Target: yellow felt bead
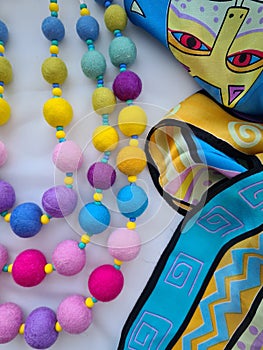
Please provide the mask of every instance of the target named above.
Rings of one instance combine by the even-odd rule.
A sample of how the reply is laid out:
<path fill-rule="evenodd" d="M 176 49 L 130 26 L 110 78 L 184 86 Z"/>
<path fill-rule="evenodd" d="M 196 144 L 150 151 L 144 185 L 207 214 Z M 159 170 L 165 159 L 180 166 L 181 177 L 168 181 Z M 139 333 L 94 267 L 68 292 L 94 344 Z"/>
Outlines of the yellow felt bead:
<path fill-rule="evenodd" d="M 82 235 L 81 238 L 81 242 L 85 244 L 88 244 L 90 241 L 90 237 L 87 235 Z"/>
<path fill-rule="evenodd" d="M 94 305 L 94 303 L 91 297 L 88 297 L 85 302 L 85 303 L 88 308 L 92 308 Z"/>
<path fill-rule="evenodd" d="M 50 222 L 50 218 L 45 214 L 43 214 L 40 219 L 41 223 L 44 225 L 48 224 Z"/>
<path fill-rule="evenodd" d="M 25 324 L 24 323 L 20 325 L 22 326 L 19 327 L 19 334 L 22 335 L 24 334 L 25 328 Z"/>
<path fill-rule="evenodd" d="M 61 130 L 60 130 L 56 132 L 56 135 L 57 139 L 62 139 L 66 137 L 66 135 L 65 131 Z"/>
<path fill-rule="evenodd" d="M 82 8 L 80 11 L 80 15 L 82 16 L 86 16 L 90 15 L 90 12 L 88 8 Z"/>
<path fill-rule="evenodd" d="M 92 137 L 92 141 L 94 146 L 98 151 L 103 152 L 110 151 L 114 150 L 117 146 L 119 138 L 117 131 L 112 127 L 107 125 L 103 125 L 98 127 L 94 130 Z"/>
<path fill-rule="evenodd" d="M 52 264 L 46 264 L 44 269 L 46 274 L 50 274 L 54 271 L 53 266 Z"/>
<path fill-rule="evenodd" d="M 128 181 L 131 183 L 135 183 L 137 180 L 137 176 L 128 176 Z"/>
<path fill-rule="evenodd" d="M 6 85 L 11 82 L 13 76 L 12 67 L 9 61 L 9 60 L 2 56 L 0 56 L 0 81 L 3 81 L 5 85 Z"/>
<path fill-rule="evenodd" d="M 0 94 L 3 94 L 4 92 L 4 86 L 1 86 L 0 84 Z"/>
<path fill-rule="evenodd" d="M 50 3 L 49 6 L 49 10 L 52 12 L 58 12 L 59 10 L 59 5 L 56 3 Z"/>
<path fill-rule="evenodd" d="M 127 24 L 127 15 L 125 11 L 121 6 L 117 5 L 110 5 L 106 10 L 104 16 L 105 25 L 109 31 L 114 32 L 115 30 L 119 30 L 123 31 L 126 28 Z"/>
<path fill-rule="evenodd" d="M 67 176 L 69 177 L 65 177 L 64 180 L 65 185 L 72 185 L 74 181 L 73 177 Z"/>
<path fill-rule="evenodd" d="M 61 97 L 62 95 L 62 89 L 57 87 L 52 89 L 52 93 L 54 96 Z"/>
<path fill-rule="evenodd" d="M 49 50 L 51 54 L 58 54 L 59 52 L 59 47 L 56 45 L 51 45 Z"/>
<path fill-rule="evenodd" d="M 12 274 L 10 273 L 12 273 L 13 264 L 9 264 L 8 267 L 8 273 Z"/>
<path fill-rule="evenodd" d="M 2 98 L 0 98 L 0 125 L 3 125 L 8 122 L 9 119 L 11 114 L 11 108 L 8 102 Z"/>
<path fill-rule="evenodd" d="M 94 111 L 101 115 L 104 114 L 111 114 L 114 110 L 116 106 L 116 98 L 112 91 L 108 88 L 104 87 L 100 87 L 100 88 L 95 89 L 92 96 L 92 103 Z"/>
<path fill-rule="evenodd" d="M 138 139 L 130 139 L 129 144 L 131 146 L 137 147 L 139 144 L 139 143 Z"/>
<path fill-rule="evenodd" d="M 4 217 L 4 219 L 6 222 L 10 222 L 11 217 L 11 213 L 7 213 Z"/>
<path fill-rule="evenodd" d="M 119 114 L 118 120 L 118 124 L 121 131 L 124 135 L 129 137 L 135 135 L 139 135 L 143 133 L 144 132 L 147 125 L 147 117 L 145 112 L 140 106 L 132 105 L 124 108 L 123 108 Z"/>
<path fill-rule="evenodd" d="M 64 127 L 68 125 L 71 121 L 73 117 L 73 110 L 69 102 L 63 98 L 61 97 L 59 98 L 52 98 L 46 101 L 43 107 L 43 114 L 45 119 L 50 126 L 55 127 L 60 126 Z"/>
<path fill-rule="evenodd" d="M 145 152 L 141 149 L 137 147 L 129 146 L 127 146 L 120 150 L 120 151 L 117 156 L 116 162 L 119 170 L 126 175 L 130 176 L 132 175 L 133 176 L 138 174 L 145 168 L 146 164 L 146 157 Z"/>
<path fill-rule="evenodd" d="M 134 222 L 128 221 L 126 225 L 126 227 L 130 230 L 134 230 L 136 227 L 136 223 Z"/>
<path fill-rule="evenodd" d="M 103 194 L 101 193 L 96 193 L 98 192 L 94 193 L 93 197 L 94 201 L 101 202 L 103 198 Z"/>
<path fill-rule="evenodd" d="M 58 321 L 57 321 L 55 325 L 55 329 L 58 333 L 62 331 L 62 328 Z"/>
<path fill-rule="evenodd" d="M 2 45 L 0 45 L 0 53 L 4 53 L 5 51 L 5 47 Z"/>
<path fill-rule="evenodd" d="M 120 266 L 124 263 L 123 262 L 117 259 L 114 259 L 114 264 L 118 265 L 116 266 Z"/>
<path fill-rule="evenodd" d="M 68 73 L 66 65 L 63 60 L 62 60 L 58 57 L 50 57 L 46 59 L 45 59 L 42 65 L 41 70 L 43 76 L 46 81 L 51 84 L 55 83 L 62 84 L 63 84 L 67 77 Z"/>

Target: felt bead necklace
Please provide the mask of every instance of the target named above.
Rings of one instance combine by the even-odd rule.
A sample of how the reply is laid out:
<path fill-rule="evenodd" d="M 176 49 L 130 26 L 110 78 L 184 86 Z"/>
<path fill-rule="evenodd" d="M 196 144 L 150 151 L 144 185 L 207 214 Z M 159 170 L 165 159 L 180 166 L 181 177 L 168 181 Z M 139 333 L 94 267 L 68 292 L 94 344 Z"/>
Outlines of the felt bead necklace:
<path fill-rule="evenodd" d="M 118 229 L 111 233 L 108 242 L 108 249 L 114 260 L 114 265 L 103 265 L 95 269 L 89 277 L 88 284 L 91 296 L 86 297 L 75 294 L 64 299 L 60 304 L 56 313 L 48 307 L 41 307 L 32 311 L 23 324 L 22 308 L 13 303 L 0 304 L 0 343 L 9 342 L 19 333 L 24 335 L 25 341 L 33 348 L 44 349 L 50 347 L 57 339 L 59 332 L 63 330 L 71 334 L 83 333 L 92 323 L 92 309 L 97 301 L 107 302 L 117 297 L 122 290 L 124 279 L 120 269 L 122 262 L 134 259 L 139 252 L 140 244 L 138 234 L 134 231 L 136 218 L 144 212 L 148 202 L 146 194 L 136 183 L 137 176 L 143 169 L 146 163 L 144 152 L 138 148 L 138 137 L 145 129 L 147 120 L 144 111 L 132 103 L 141 91 L 141 82 L 135 73 L 130 72 L 125 68 L 133 62 L 125 53 L 127 49 L 136 51 L 134 44 L 127 38 L 123 39 L 121 31 L 126 27 L 127 18 L 123 9 L 106 1 L 105 21 L 107 28 L 114 33 L 115 43 L 111 45 L 110 52 L 112 62 L 116 61 L 118 49 L 124 53 L 119 63 L 112 63 L 120 68 L 120 73 L 116 78 L 113 85 L 114 94 L 122 101 L 128 104 L 119 115 L 119 127 L 123 134 L 131 138 L 128 146 L 120 151 L 117 157 L 117 168 L 128 177 L 129 185 L 122 188 L 118 193 L 117 202 L 121 213 L 129 219 L 127 227 Z M 45 257 L 39 250 L 28 250 L 21 253 L 15 260 L 14 264 L 7 264 L 8 254 L 5 247 L 0 246 L 0 266 L 3 270 L 12 274 L 16 283 L 26 287 L 36 285 L 44 279 L 45 275 L 55 270 L 62 275 L 71 276 L 81 271 L 86 261 L 84 249 L 89 242 L 92 235 L 103 232 L 108 226 L 110 222 L 109 210 L 102 203 L 103 196 L 102 192 L 112 186 L 116 177 L 115 169 L 108 164 L 111 152 L 117 146 L 118 136 L 114 128 L 109 125 L 109 114 L 114 111 L 116 100 L 111 91 L 104 87 L 103 75 L 106 67 L 100 54 L 95 50 L 94 43 L 98 34 L 98 25 L 95 19 L 91 17 L 85 3 L 81 2 L 80 9 L 81 16 L 77 24 L 78 35 L 88 44 L 88 52 L 82 57 L 82 69 L 88 77 L 97 80 L 97 86 L 92 97 L 94 110 L 102 116 L 102 126 L 95 130 L 93 137 L 93 146 L 104 154 L 100 162 L 92 163 L 87 175 L 89 183 L 95 188 L 94 201 L 85 205 L 79 213 L 79 222 L 85 233 L 80 242 L 69 240 L 61 242 L 54 251 L 51 264 L 47 264 Z M 64 217 L 66 212 L 72 213 L 76 205 L 69 210 L 64 203 L 65 197 L 70 203 L 74 202 L 67 192 L 72 190 L 73 172 L 80 168 L 82 161 L 80 149 L 71 141 L 67 141 L 64 129 L 72 120 L 72 109 L 69 103 L 61 97 L 62 91 L 60 85 L 66 80 L 67 72 L 65 64 L 58 56 L 59 50 L 58 43 L 64 38 L 64 26 L 58 18 L 58 2 L 50 0 L 51 15 L 42 22 L 42 30 L 46 38 L 51 41 L 50 51 L 51 55 L 42 65 L 42 74 L 46 81 L 52 84 L 53 97 L 45 103 L 43 110 L 46 121 L 57 130 L 56 135 L 59 141 L 57 148 L 53 154 L 53 159 L 57 167 L 66 173 L 65 184 L 66 191 L 51 188 L 42 201 L 45 214 L 31 202 L 21 206 L 22 210 L 15 215 L 18 205 L 10 215 L 9 211 L 14 204 L 15 195 L 10 184 L 6 183 L 6 193 L 2 188 L 3 198 L 10 198 L 13 193 L 13 204 L 6 204 L 2 215 L 11 226 L 14 233 L 22 237 L 32 237 L 40 231 L 42 225 L 48 223 L 51 217 Z M 7 27 L 1 22 L 0 31 L 3 47 L 7 39 Z M 26 218 L 26 229 L 21 230 L 18 224 Z M 85 67 L 92 67 L 88 75 Z M 121 48 L 126 44 L 125 51 Z"/>

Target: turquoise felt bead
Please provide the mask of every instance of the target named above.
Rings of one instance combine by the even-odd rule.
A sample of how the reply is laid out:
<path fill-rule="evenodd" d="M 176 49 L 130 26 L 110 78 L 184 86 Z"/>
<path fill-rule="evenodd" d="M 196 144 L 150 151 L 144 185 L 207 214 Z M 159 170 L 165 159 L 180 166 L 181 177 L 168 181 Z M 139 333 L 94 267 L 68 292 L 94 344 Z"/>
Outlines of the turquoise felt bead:
<path fill-rule="evenodd" d="M 92 51 L 87 51 L 82 57 L 81 63 L 81 67 L 84 74 L 89 78 L 93 80 L 97 79 L 98 76 L 103 76 L 105 72 L 106 68 L 106 62 L 104 57 L 99 51 L 95 50 L 90 50 Z"/>
<path fill-rule="evenodd" d="M 136 46 L 130 38 L 123 36 L 119 36 L 121 37 L 117 37 L 112 40 L 109 49 L 109 54 L 111 61 L 114 66 L 118 67 L 122 64 L 127 64 L 125 65 L 129 66 L 133 64 L 135 60 L 137 55 L 137 51 Z"/>
<path fill-rule="evenodd" d="M 79 215 L 79 221 L 80 225 L 84 231 L 88 233 L 91 237 L 91 235 L 100 233 L 107 229 L 110 223 L 110 215 L 109 211 L 103 204 L 89 203 L 88 203 L 80 210 Z"/>
<path fill-rule="evenodd" d="M 121 188 L 117 195 L 117 204 L 120 211 L 125 217 L 132 218 L 136 218 L 138 217 L 144 212 L 148 205 L 148 199 L 147 195 L 143 189 L 139 186 L 133 183 L 133 184 L 125 186 Z"/>

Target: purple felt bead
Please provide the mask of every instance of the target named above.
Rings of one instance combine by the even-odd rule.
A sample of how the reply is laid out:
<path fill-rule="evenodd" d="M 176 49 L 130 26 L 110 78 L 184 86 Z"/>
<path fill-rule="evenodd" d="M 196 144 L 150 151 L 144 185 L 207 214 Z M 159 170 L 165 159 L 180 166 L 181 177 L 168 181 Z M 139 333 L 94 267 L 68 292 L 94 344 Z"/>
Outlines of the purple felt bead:
<path fill-rule="evenodd" d="M 111 256 L 112 256 L 116 259 L 123 261 L 130 261 L 136 258 L 140 250 L 141 244 L 139 235 L 136 231 L 130 230 L 126 228 L 119 228 L 114 231 L 110 235 L 107 243 L 109 252 Z"/>
<path fill-rule="evenodd" d="M 63 330 L 71 334 L 79 334 L 85 331 L 89 327 L 92 322 L 92 310 L 87 307 L 85 303 L 85 298 L 80 295 L 71 295 L 62 301 L 59 306 L 57 312 L 57 319 Z"/>
<path fill-rule="evenodd" d="M 12 186 L 7 182 L 0 180 L 0 213 L 7 211 L 11 209 L 15 203 L 16 197 L 15 192 Z"/>
<path fill-rule="evenodd" d="M 46 349 L 50 347 L 54 344 L 58 337 L 58 333 L 55 329 L 55 325 L 57 321 L 55 312 L 49 308 L 45 307 L 39 307 L 31 312 L 26 320 L 25 325 L 24 337 L 27 344 L 33 348 L 40 349 Z"/>
<path fill-rule="evenodd" d="M 138 75 L 131 71 L 127 70 L 126 71 L 119 73 L 115 79 L 113 83 L 113 89 L 114 93 L 119 100 L 124 101 L 136 99 L 140 94 L 142 89 L 142 84 L 141 80 Z"/>
<path fill-rule="evenodd" d="M 0 245 L 0 272 L 2 271 L 3 267 L 7 264 L 8 258 L 8 252 L 6 247 L 1 244 Z"/>
<path fill-rule="evenodd" d="M 52 256 L 52 261 L 55 268 L 58 273 L 65 276 L 71 276 L 76 274 L 80 272 L 84 267 L 86 263 L 86 253 L 84 249 L 80 249 L 77 241 L 73 240 L 66 240 L 59 243 L 55 249 Z"/>
<path fill-rule="evenodd" d="M 52 217 L 59 218 L 64 217 L 71 214 L 75 210 L 77 203 L 77 194 L 74 190 L 62 185 L 58 185 L 60 186 L 55 186 L 49 189 L 43 194 L 42 199 L 42 205 L 47 214 Z"/>
<path fill-rule="evenodd" d="M 93 187 L 99 189 L 105 190 L 111 187 L 114 183 L 116 179 L 116 172 L 112 166 L 106 163 L 98 162 L 97 162 L 90 166 L 87 175 L 88 180 Z"/>
<path fill-rule="evenodd" d="M 7 160 L 7 151 L 5 145 L 1 140 L 0 142 L 0 167 L 2 167 L 5 163 Z"/>
<path fill-rule="evenodd" d="M 13 303 L 9 302 L 0 305 L 0 344 L 3 344 L 9 342 L 15 338 L 18 335 L 19 329 L 23 321 L 23 314 L 21 308 L 17 305 Z"/>

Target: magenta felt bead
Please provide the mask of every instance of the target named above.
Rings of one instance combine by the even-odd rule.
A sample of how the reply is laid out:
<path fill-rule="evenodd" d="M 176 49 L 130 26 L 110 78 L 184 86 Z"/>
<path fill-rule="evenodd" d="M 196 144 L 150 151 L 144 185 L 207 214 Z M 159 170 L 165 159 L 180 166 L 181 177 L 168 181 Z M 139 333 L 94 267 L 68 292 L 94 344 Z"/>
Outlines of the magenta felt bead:
<path fill-rule="evenodd" d="M 57 218 L 61 218 L 71 214 L 75 209 L 77 205 L 77 193 L 72 189 L 62 185 L 58 185 L 60 186 L 55 186 L 49 189 L 43 194 L 42 199 L 42 205 L 47 214 L 53 217 Z"/>
<path fill-rule="evenodd" d="M 51 347 L 56 341 L 58 336 L 58 332 L 56 331 L 55 326 L 57 321 L 55 312 L 47 307 L 39 307 L 31 312 L 27 318 L 25 324 L 24 338 L 28 345 L 29 345 L 33 348 L 38 349 L 47 349 Z"/>
<path fill-rule="evenodd" d="M 91 294 L 98 300 L 103 302 L 107 302 L 112 300 L 116 298 L 120 293 L 123 287 L 124 283 L 124 278 L 122 272 L 116 269 L 111 265 L 106 264 L 99 267 L 94 270 L 91 274 L 88 281 L 88 286 Z"/>
<path fill-rule="evenodd" d="M 87 175 L 88 180 L 93 187 L 99 189 L 105 190 L 111 187 L 114 183 L 116 179 L 116 172 L 112 166 L 108 164 L 100 162 L 97 162 L 90 166 Z"/>
<path fill-rule="evenodd" d="M 136 231 L 130 230 L 126 228 L 119 228 L 112 232 L 108 240 L 108 249 L 110 254 L 115 258 L 122 261 L 129 261 L 134 259 L 139 253 L 141 245 L 140 237 Z"/>
<path fill-rule="evenodd" d="M 86 263 L 86 253 L 84 249 L 80 249 L 77 241 L 71 240 L 66 240 L 59 243 L 53 253 L 52 257 L 52 261 L 55 268 L 58 273 L 65 276 L 71 276 L 76 274 L 80 272 L 84 267 Z"/>
<path fill-rule="evenodd" d="M 92 322 L 92 310 L 87 307 L 85 303 L 85 298 L 80 295 L 72 295 L 63 300 L 60 304 L 57 311 L 57 319 L 63 330 L 71 334 L 79 334 L 85 331 L 89 327 Z"/>
<path fill-rule="evenodd" d="M 2 271 L 3 267 L 7 264 L 8 258 L 8 252 L 6 247 L 1 244 L 0 245 L 0 272 Z"/>
<path fill-rule="evenodd" d="M 81 148 L 74 142 L 70 140 L 63 142 L 57 144 L 54 149 L 52 157 L 53 161 L 57 168 L 66 173 L 67 172 L 73 172 L 79 170 L 82 165 L 83 161 L 83 157 Z"/>
<path fill-rule="evenodd" d="M 46 259 L 42 252 L 34 249 L 29 249 L 20 253 L 16 258 L 13 264 L 12 271 L 12 276 L 15 282 L 19 285 L 26 287 L 32 287 L 40 284 L 45 277 L 46 276 L 44 268 L 47 263 Z"/>
<path fill-rule="evenodd" d="M 138 75 L 131 71 L 127 70 L 126 71 L 119 73 L 115 79 L 113 85 L 113 90 L 116 97 L 122 101 L 132 100 L 137 98 L 140 94 L 142 89 L 142 84 L 141 80 Z"/>
<path fill-rule="evenodd" d="M 4 143 L 0 141 L 0 167 L 2 167 L 5 163 L 7 160 L 7 151 Z"/>
<path fill-rule="evenodd" d="M 11 209 L 15 203 L 16 197 L 15 192 L 12 186 L 7 182 L 0 180 L 0 213 L 7 211 Z"/>
<path fill-rule="evenodd" d="M 4 344 L 9 342 L 15 338 L 18 335 L 19 329 L 23 321 L 23 314 L 21 308 L 17 305 L 13 303 L 9 302 L 0 305 L 0 344 Z"/>

